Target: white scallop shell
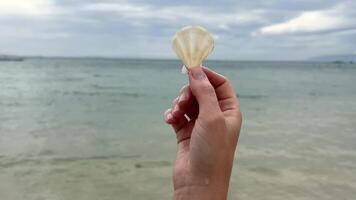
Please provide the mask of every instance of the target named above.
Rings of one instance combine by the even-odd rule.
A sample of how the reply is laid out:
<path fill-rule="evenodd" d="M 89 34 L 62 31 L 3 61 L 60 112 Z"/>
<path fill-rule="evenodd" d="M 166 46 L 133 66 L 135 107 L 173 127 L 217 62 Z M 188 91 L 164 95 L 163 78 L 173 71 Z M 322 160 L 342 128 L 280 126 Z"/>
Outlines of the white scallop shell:
<path fill-rule="evenodd" d="M 173 49 L 177 55 L 188 69 L 195 67 L 200 66 L 205 58 L 213 51 L 214 45 L 214 40 L 211 34 L 205 29 L 199 26 L 187 26 L 175 34 L 173 38 Z"/>

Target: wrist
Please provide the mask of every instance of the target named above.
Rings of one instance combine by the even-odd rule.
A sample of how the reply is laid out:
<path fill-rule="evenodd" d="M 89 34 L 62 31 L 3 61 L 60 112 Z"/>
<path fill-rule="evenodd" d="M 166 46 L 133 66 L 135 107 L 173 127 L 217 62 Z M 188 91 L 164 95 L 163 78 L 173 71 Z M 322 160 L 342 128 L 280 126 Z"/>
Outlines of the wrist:
<path fill-rule="evenodd" d="M 195 185 L 193 186 L 185 186 L 174 190 L 174 195 L 173 199 L 176 200 L 227 200 L 228 186 L 222 185 L 207 185 L 205 186 Z"/>

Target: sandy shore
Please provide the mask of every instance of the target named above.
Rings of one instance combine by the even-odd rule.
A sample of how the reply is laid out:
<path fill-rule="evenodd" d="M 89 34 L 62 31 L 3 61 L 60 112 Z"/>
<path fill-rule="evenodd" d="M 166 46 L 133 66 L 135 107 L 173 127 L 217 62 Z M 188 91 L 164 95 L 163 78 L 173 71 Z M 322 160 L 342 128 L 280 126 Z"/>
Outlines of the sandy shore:
<path fill-rule="evenodd" d="M 50 200 L 64 199 L 90 200 L 99 199 L 105 200 L 114 199 L 170 199 L 172 194 L 171 173 L 173 161 L 137 156 L 109 156 L 107 157 L 72 158 L 50 158 L 50 157 L 17 159 L 4 157 L 0 158 L 0 195 L 2 199 L 11 200 L 25 199 L 30 200 Z M 317 149 L 306 149 L 295 154 L 283 150 L 269 149 L 260 149 L 240 147 L 231 179 L 230 199 L 325 199 L 352 199 L 355 193 L 356 171 L 355 160 L 349 159 L 356 156 L 354 152 L 326 151 L 317 151 Z M 319 159 L 313 159 L 314 155 Z"/>

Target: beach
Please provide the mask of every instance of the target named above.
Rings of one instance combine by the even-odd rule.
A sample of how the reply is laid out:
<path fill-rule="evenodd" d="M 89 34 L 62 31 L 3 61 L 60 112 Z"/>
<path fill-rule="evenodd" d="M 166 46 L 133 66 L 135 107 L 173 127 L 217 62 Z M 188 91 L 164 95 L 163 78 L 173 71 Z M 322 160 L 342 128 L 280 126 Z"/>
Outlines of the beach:
<path fill-rule="evenodd" d="M 176 60 L 112 59 L 28 58 L 21 62 L 0 61 L 0 198 L 8 200 L 25 199 L 29 200 L 68 199 L 169 199 L 172 195 L 171 175 L 175 157 L 176 144 L 174 132 L 164 123 L 162 113 L 169 107 L 183 85 L 188 83 L 186 75 L 180 73 L 182 63 Z M 229 78 L 234 86 L 239 97 L 244 119 L 230 185 L 229 199 L 325 199 L 354 199 L 356 191 L 356 64 L 311 62 L 209 61 L 205 64 Z"/>

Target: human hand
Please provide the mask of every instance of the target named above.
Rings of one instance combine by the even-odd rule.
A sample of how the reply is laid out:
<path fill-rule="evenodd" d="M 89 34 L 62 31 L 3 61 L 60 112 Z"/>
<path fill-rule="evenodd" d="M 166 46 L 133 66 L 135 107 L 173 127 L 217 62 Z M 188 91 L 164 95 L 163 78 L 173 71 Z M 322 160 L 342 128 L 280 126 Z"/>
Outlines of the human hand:
<path fill-rule="evenodd" d="M 235 150 L 239 136 L 242 121 L 242 117 L 240 112 L 239 103 L 234 90 L 228 80 L 222 76 L 206 68 L 196 67 L 189 70 L 189 80 L 190 84 L 183 87 L 179 95 L 173 102 L 172 108 L 166 110 L 164 115 L 166 123 L 171 124 L 177 136 L 177 155 L 173 173 L 174 199 L 226 199 L 229 185 Z"/>

